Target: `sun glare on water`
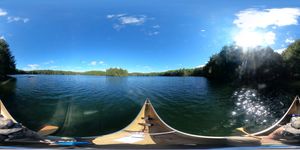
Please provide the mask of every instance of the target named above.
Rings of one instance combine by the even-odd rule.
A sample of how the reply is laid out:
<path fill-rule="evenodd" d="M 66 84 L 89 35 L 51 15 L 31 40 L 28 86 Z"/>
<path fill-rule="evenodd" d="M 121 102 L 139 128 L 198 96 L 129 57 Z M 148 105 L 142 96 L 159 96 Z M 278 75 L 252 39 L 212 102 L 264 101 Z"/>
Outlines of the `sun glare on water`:
<path fill-rule="evenodd" d="M 272 32 L 262 32 L 251 30 L 244 30 L 246 31 L 241 31 L 234 36 L 234 40 L 236 44 L 242 47 L 247 49 L 248 48 L 259 46 L 265 46 L 274 44 L 275 34 Z"/>

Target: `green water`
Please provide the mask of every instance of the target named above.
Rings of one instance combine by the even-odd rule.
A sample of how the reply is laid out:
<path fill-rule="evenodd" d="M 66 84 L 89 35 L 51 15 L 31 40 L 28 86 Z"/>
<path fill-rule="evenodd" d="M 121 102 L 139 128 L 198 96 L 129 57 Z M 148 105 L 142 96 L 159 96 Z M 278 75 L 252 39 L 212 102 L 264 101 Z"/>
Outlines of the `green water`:
<path fill-rule="evenodd" d="M 24 75 L 17 75 L 15 80 L 8 83 L 0 87 L 0 96 L 4 103 L 15 119 L 22 123 L 29 128 L 36 130 L 47 124 L 58 125 L 60 129 L 57 135 L 70 136 L 90 136 L 101 135 L 117 131 L 123 128 L 133 120 L 139 111 L 146 98 L 150 99 L 159 114 L 166 123 L 179 130 L 193 134 L 206 135 L 235 135 L 240 134 L 233 129 L 243 126 L 247 128 L 250 132 L 258 131 L 271 125 L 280 118 L 289 106 L 292 101 L 294 96 L 299 92 L 298 84 L 288 85 L 277 84 L 269 85 L 261 84 L 257 86 L 234 86 L 231 84 L 221 84 L 216 82 L 212 82 L 202 77 L 110 77 L 88 76 L 39 75 L 31 77 Z"/>

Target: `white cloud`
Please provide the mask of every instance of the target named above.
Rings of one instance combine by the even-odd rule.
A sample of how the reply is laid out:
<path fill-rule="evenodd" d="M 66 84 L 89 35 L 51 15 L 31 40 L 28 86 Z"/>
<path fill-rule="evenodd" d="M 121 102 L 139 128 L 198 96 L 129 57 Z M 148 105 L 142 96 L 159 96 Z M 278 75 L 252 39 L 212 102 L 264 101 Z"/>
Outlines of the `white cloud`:
<path fill-rule="evenodd" d="M 124 14 L 111 14 L 106 16 L 106 18 L 113 21 L 113 28 L 118 31 L 127 26 L 137 26 L 144 25 L 146 21 L 151 20 L 155 19 L 154 18 L 150 18 L 145 15 L 129 15 L 122 13 Z M 151 26 L 151 28 L 157 29 L 161 26 L 158 25 L 154 25 L 156 26 Z"/>
<path fill-rule="evenodd" d="M 8 13 L 4 10 L 0 8 L 0 16 L 6 16 Z"/>
<path fill-rule="evenodd" d="M 276 52 L 280 54 L 282 54 L 282 52 L 286 50 L 286 48 L 283 48 L 274 50 Z"/>
<path fill-rule="evenodd" d="M 201 68 L 205 66 L 206 65 L 199 65 L 194 68 Z"/>
<path fill-rule="evenodd" d="M 89 63 L 91 64 L 89 65 L 93 65 L 93 66 L 97 65 L 97 61 L 93 61 Z"/>
<path fill-rule="evenodd" d="M 31 71 L 32 70 L 38 69 L 39 65 L 37 64 L 29 64 L 26 66 L 30 67 Z"/>
<path fill-rule="evenodd" d="M 111 19 L 117 19 L 118 23 L 118 24 L 123 25 L 141 25 L 147 21 L 148 17 L 144 15 L 139 15 L 135 16 L 135 15 L 117 14 L 111 14 L 106 16 L 108 17 L 106 18 Z"/>
<path fill-rule="evenodd" d="M 156 29 L 159 28 L 161 27 L 158 25 L 155 25 L 152 27 Z"/>
<path fill-rule="evenodd" d="M 201 32 L 205 32 L 207 30 L 202 29 Z"/>
<path fill-rule="evenodd" d="M 271 45 L 275 43 L 276 35 L 275 33 L 270 31 L 268 32 L 259 32 L 244 30 L 242 30 L 242 31 L 235 35 L 234 40 L 238 46 L 239 45 L 245 47 L 254 47 L 259 45 L 264 46 Z"/>
<path fill-rule="evenodd" d="M 124 27 L 124 26 L 118 24 L 115 24 L 114 23 L 113 28 L 118 31 Z"/>
<path fill-rule="evenodd" d="M 6 40 L 5 39 L 5 38 L 2 34 L 0 37 L 0 39 Z"/>
<path fill-rule="evenodd" d="M 94 66 L 98 65 L 102 65 L 106 62 L 102 61 L 91 61 L 89 64 L 89 65 Z"/>
<path fill-rule="evenodd" d="M 119 20 L 121 24 L 126 25 L 139 25 L 143 24 L 146 20 L 146 16 L 137 17 L 131 16 L 122 16 L 124 17 L 120 17 Z"/>
<path fill-rule="evenodd" d="M 150 36 L 154 36 L 159 34 L 159 32 L 157 31 L 153 31 L 155 32 L 149 32 L 148 35 Z"/>
<path fill-rule="evenodd" d="M 248 29 L 253 30 L 259 28 L 266 28 L 270 26 L 271 26 L 276 29 L 276 26 L 280 27 L 290 25 L 297 25 L 298 23 L 297 19 L 300 15 L 300 8 L 274 8 L 272 9 L 266 9 L 262 10 L 252 9 L 243 10 L 236 14 L 237 18 L 233 22 L 236 26 L 242 29 Z"/>
<path fill-rule="evenodd" d="M 285 40 L 285 44 L 286 43 L 290 44 L 295 42 L 295 40 L 290 38 L 289 38 Z"/>
<path fill-rule="evenodd" d="M 241 11 L 236 14 L 236 18 L 233 22 L 240 30 L 233 38 L 237 45 L 244 47 L 252 47 L 260 45 L 262 46 L 273 45 L 276 39 L 276 35 L 274 31 L 266 31 L 271 26 L 271 30 L 275 30 L 280 27 L 291 25 L 298 25 L 298 20 L 297 20 L 300 15 L 300 8 L 273 8 L 271 9 L 265 9 L 261 10 L 255 9 L 248 9 Z M 263 28 L 265 31 L 261 31 Z"/>
<path fill-rule="evenodd" d="M 7 21 L 8 23 L 22 21 L 20 22 L 27 23 L 29 20 L 29 18 L 15 17 L 9 16 L 8 18 L 7 16 Z"/>
<path fill-rule="evenodd" d="M 109 19 L 121 17 L 127 15 L 124 13 L 120 14 L 113 14 L 107 15 L 108 20 Z"/>

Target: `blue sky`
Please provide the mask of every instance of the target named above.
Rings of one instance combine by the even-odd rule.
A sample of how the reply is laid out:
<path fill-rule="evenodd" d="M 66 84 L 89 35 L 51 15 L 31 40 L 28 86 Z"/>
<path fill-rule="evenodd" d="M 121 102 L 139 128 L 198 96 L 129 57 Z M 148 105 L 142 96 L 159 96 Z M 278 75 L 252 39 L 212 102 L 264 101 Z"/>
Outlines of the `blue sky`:
<path fill-rule="evenodd" d="M 228 1 L 224 0 L 215 1 L 209 0 L 154 0 L 150 1 L 132 0 L 53 0 L 49 1 L 27 0 L 0 0 L 0 37 L 8 41 L 17 61 L 17 68 L 26 70 L 39 69 L 68 70 L 76 71 L 101 70 L 111 67 L 119 67 L 124 68 L 131 72 L 145 72 L 162 71 L 181 68 L 192 68 L 203 65 L 208 61 L 210 56 L 216 53 L 225 45 L 234 42 L 246 48 L 259 45 L 269 45 L 275 50 L 280 52 L 296 39 L 300 38 L 299 22 L 300 18 L 300 0 L 287 0 L 283 1 L 273 0 L 253 0 L 249 1 L 237 0 Z"/>

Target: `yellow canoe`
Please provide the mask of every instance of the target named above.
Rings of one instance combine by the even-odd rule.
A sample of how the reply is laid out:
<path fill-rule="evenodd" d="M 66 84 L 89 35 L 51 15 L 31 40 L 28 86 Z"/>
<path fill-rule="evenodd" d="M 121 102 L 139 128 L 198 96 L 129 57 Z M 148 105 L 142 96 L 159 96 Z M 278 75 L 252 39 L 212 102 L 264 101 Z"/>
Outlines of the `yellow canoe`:
<path fill-rule="evenodd" d="M 138 115 L 128 126 L 121 130 L 117 132 L 106 135 L 95 137 L 87 137 L 77 138 L 77 140 L 90 141 L 98 147 L 104 146 L 110 146 L 114 147 L 125 146 L 167 146 L 173 145 L 174 146 L 184 145 L 193 146 L 210 146 L 214 147 L 225 146 L 248 146 L 271 145 L 278 145 L 293 144 L 283 140 L 275 140 L 268 138 L 268 135 L 274 131 L 282 125 L 284 125 L 289 122 L 292 114 L 300 114 L 300 98 L 296 97 L 286 113 L 284 115 L 279 121 L 270 127 L 262 131 L 242 136 L 207 136 L 195 135 L 182 132 L 175 129 L 166 124 L 159 116 L 156 112 L 150 101 L 151 100 L 146 100 Z M 15 120 L 9 113 L 1 101 L 0 100 L 1 109 L 1 113 L 4 117 L 9 118 L 16 122 Z M 57 130 L 57 128 L 51 126 L 48 128 L 46 127 L 43 131 L 46 135 L 53 132 L 46 130 Z M 48 138 L 51 139 L 55 139 L 54 137 Z M 57 137 L 58 140 L 61 137 Z"/>
<path fill-rule="evenodd" d="M 146 100 L 141 110 L 135 119 L 128 126 L 121 130 L 117 132 L 95 138 L 92 142 L 97 145 L 192 145 L 215 146 L 246 146 L 283 144 L 287 141 L 275 140 L 268 138 L 268 135 L 281 126 L 289 122 L 292 114 L 300 114 L 300 100 L 297 96 L 288 110 L 282 118 L 276 123 L 270 127 L 262 131 L 255 133 L 243 136 L 224 136 L 226 137 L 207 136 L 195 135 L 182 132 L 175 129 L 166 124 L 159 116 L 156 112 L 150 101 Z"/>

